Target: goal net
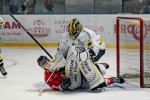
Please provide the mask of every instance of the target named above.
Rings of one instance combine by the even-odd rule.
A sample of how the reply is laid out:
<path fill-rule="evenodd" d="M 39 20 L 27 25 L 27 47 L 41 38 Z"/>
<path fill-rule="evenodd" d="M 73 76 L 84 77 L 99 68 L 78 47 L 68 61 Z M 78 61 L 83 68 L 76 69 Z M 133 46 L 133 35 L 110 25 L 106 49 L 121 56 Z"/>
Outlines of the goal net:
<path fill-rule="evenodd" d="M 136 83 L 141 87 L 150 87 L 150 18 L 144 18 L 126 17 L 117 17 L 116 22 L 116 48 L 117 48 L 116 52 L 117 56 L 117 74 L 118 78 L 119 76 L 123 77 L 129 81 Z"/>

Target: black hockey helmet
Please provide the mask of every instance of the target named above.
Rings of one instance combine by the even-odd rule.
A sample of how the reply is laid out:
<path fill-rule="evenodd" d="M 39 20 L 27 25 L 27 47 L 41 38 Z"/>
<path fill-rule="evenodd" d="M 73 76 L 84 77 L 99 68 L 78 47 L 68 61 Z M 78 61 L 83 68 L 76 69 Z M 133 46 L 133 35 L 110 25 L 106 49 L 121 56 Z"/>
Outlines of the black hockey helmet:
<path fill-rule="evenodd" d="M 47 58 L 48 57 L 41 55 L 43 56 L 40 56 L 37 60 L 38 65 L 44 69 L 47 69 L 45 67 L 47 66 L 43 66 L 47 63 L 51 61 Z"/>

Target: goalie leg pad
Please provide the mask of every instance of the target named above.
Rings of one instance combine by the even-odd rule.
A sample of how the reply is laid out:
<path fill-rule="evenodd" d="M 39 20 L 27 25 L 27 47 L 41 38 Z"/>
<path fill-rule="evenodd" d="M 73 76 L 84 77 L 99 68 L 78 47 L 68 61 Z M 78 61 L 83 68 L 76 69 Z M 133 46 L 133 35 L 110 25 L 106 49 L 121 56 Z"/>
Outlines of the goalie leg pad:
<path fill-rule="evenodd" d="M 85 61 L 79 61 L 78 64 L 79 62 L 79 67 L 82 73 L 89 83 L 90 87 L 90 89 L 97 87 L 98 85 L 104 82 L 105 82 L 104 78 L 100 72 L 97 68 L 92 62 L 88 61 L 87 62 Z"/>
<path fill-rule="evenodd" d="M 88 82 L 89 82 L 90 88 L 91 89 L 96 87 L 100 84 L 104 82 L 105 82 L 104 78 L 98 69 L 95 65 L 89 58 L 90 58 L 88 53 L 87 50 L 84 52 L 80 53 L 80 56 L 76 57 L 75 58 L 78 64 L 78 66 L 80 70 Z M 70 51 L 72 51 L 73 55 L 78 55 L 78 53 L 75 49 L 75 47 L 72 47 Z M 88 58 L 86 59 L 83 57 L 87 56 Z"/>
<path fill-rule="evenodd" d="M 77 61 L 76 62 L 75 57 L 74 55 L 70 50 L 67 55 L 67 62 L 68 62 L 66 66 L 65 67 L 65 76 L 68 78 L 70 78 L 71 84 L 68 88 L 68 89 L 72 90 L 80 87 L 81 85 L 81 76 L 80 69 L 79 69 Z"/>

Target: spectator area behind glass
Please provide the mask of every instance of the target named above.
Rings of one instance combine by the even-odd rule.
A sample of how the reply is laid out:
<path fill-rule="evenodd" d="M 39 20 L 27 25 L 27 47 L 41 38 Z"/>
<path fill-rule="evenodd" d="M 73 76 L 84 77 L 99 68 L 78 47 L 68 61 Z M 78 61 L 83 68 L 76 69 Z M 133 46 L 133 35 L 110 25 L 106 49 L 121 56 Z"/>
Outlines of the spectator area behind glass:
<path fill-rule="evenodd" d="M 14 14 L 114 14 L 123 13 L 142 14 L 150 14 L 150 0 L 0 0 L 0 14 L 9 14 L 9 10 L 10 11 Z M 31 3 L 31 6 L 26 3 L 27 1 Z"/>

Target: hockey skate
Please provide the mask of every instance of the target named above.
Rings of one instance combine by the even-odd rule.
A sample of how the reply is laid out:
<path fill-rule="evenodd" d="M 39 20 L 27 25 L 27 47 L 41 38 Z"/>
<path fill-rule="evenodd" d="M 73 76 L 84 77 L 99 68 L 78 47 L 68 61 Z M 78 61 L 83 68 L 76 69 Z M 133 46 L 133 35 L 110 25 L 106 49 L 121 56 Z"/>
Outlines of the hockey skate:
<path fill-rule="evenodd" d="M 7 75 L 7 72 L 5 70 L 3 60 L 2 56 L 0 54 L 0 71 L 4 77 L 5 76 Z"/>
<path fill-rule="evenodd" d="M 105 82 L 104 82 L 100 84 L 99 85 L 92 89 L 91 90 L 90 92 L 95 93 L 102 92 L 106 89 L 103 88 L 107 86 Z"/>
<path fill-rule="evenodd" d="M 117 83 L 121 84 L 125 82 L 125 80 L 121 77 L 112 77 L 113 83 Z"/>
<path fill-rule="evenodd" d="M 3 76 L 6 76 L 7 74 L 7 73 L 2 65 L 1 67 L 0 65 L 0 70 Z"/>

